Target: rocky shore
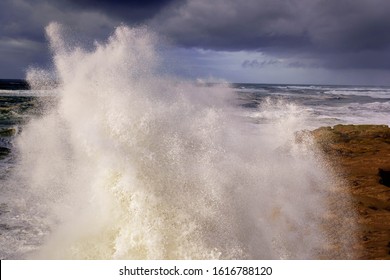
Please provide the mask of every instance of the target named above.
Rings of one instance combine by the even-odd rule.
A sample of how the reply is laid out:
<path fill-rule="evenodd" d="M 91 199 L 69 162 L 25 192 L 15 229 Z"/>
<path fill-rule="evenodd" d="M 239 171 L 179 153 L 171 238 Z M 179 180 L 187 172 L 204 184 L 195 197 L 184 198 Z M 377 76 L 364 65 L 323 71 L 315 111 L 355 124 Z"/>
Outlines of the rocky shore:
<path fill-rule="evenodd" d="M 313 131 L 314 138 L 332 166 L 341 178 L 345 179 L 347 192 L 351 194 L 353 198 L 353 206 L 358 214 L 357 220 L 358 224 L 358 238 L 356 246 L 353 247 L 356 252 L 356 257 L 360 259 L 390 259 L 390 127 L 383 125 L 337 125 L 333 127 L 323 127 Z"/>

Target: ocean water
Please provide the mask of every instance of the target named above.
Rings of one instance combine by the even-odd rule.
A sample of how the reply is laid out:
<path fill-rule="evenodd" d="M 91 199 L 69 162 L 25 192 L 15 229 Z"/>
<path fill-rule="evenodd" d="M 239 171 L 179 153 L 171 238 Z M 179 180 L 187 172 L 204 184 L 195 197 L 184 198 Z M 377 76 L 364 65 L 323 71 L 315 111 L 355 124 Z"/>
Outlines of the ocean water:
<path fill-rule="evenodd" d="M 269 123 L 290 113 L 283 108 L 285 104 L 297 113 L 305 115 L 306 122 L 303 125 L 310 129 L 317 128 L 321 126 L 332 126 L 338 124 L 381 124 L 390 125 L 390 87 L 328 86 L 320 85 L 272 85 L 250 84 L 234 84 L 233 87 L 236 91 L 241 101 L 241 105 L 249 109 L 244 114 L 254 122 L 262 124 Z"/>
<path fill-rule="evenodd" d="M 348 194 L 343 189 L 343 181 L 337 176 L 309 136 L 297 142 L 294 135 L 297 131 L 342 123 L 389 124 L 390 88 L 380 87 L 322 86 L 314 85 L 212 84 L 188 81 L 165 73 L 158 47 L 158 37 L 142 28 L 118 27 L 106 42 L 95 43 L 93 50 L 68 42 L 60 24 L 50 24 L 46 30 L 53 53 L 54 70 L 31 69 L 27 75 L 28 86 L 3 80 L 0 95 L 0 259 L 294 259 L 353 258 L 356 231 L 355 216 Z"/>

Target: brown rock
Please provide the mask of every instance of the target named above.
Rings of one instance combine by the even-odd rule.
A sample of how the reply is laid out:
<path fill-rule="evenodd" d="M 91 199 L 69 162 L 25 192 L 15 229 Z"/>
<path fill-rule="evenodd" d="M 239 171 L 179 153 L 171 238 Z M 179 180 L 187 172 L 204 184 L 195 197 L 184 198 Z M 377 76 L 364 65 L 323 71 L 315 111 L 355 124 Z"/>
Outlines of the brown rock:
<path fill-rule="evenodd" d="M 390 127 L 383 125 L 337 125 L 332 128 L 328 127 L 320 128 L 312 132 L 316 141 L 324 152 L 327 158 L 332 164 L 334 168 L 349 184 L 348 191 L 354 198 L 354 206 L 358 214 L 359 234 L 360 238 L 355 248 L 359 248 L 356 256 L 361 259 L 390 259 L 389 251 L 390 237 Z"/>

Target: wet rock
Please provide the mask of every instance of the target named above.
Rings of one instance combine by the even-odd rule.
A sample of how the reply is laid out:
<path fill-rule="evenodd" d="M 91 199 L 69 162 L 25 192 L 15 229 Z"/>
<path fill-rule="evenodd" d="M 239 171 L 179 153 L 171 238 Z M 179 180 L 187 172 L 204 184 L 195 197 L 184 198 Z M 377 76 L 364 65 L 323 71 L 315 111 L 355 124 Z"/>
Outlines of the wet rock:
<path fill-rule="evenodd" d="M 0 157 L 3 157 L 8 156 L 11 151 L 9 148 L 4 147 L 0 147 Z"/>
<path fill-rule="evenodd" d="M 16 128 L 11 127 L 13 128 L 9 128 L 1 129 L 0 132 L 0 137 L 10 137 L 16 135 Z"/>

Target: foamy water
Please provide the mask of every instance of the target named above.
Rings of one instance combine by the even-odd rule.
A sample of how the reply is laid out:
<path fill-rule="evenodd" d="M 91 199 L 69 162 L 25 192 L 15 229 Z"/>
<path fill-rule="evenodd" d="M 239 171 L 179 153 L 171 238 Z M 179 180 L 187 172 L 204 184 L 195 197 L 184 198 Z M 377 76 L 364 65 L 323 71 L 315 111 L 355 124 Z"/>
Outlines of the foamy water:
<path fill-rule="evenodd" d="M 220 259 L 242 258 L 259 259 L 304 259 L 338 257 L 354 257 L 349 244 L 353 241 L 353 227 L 343 219 L 353 220 L 353 213 L 345 215 L 350 210 L 347 196 L 338 208 L 333 206 L 332 193 L 337 192 L 338 182 L 309 137 L 297 144 L 294 133 L 307 126 L 308 117 L 299 106 L 285 102 L 265 102 L 258 111 L 273 121 L 263 125 L 254 125 L 241 119 L 242 110 L 234 106 L 234 90 L 227 85 L 204 87 L 164 74 L 160 60 L 155 35 L 142 28 L 118 27 L 107 42 L 97 43 L 94 50 L 88 50 L 68 43 L 60 25 L 51 23 L 47 28 L 55 64 L 55 76 L 59 82 L 57 89 L 58 99 L 43 116 L 33 118 L 16 139 L 17 162 L 2 191 L 9 210 L 3 217 L 7 225 L 25 228 L 14 235 L 2 236 L 2 258 L 109 259 Z M 30 70 L 30 83 L 38 90 L 47 73 L 41 70 Z M 339 231 L 329 230 L 336 223 Z M 282 108 L 285 114 L 273 113 Z"/>
<path fill-rule="evenodd" d="M 390 111 L 390 87 L 363 87 L 341 86 L 277 85 L 245 84 L 236 84 L 235 86 L 237 93 L 241 98 L 241 102 L 247 109 L 243 111 L 243 115 L 255 122 L 260 123 L 272 122 L 280 117 L 289 113 L 283 104 L 288 104 L 287 106 L 295 106 L 295 110 L 298 110 L 306 116 L 304 125 L 309 129 L 313 129 L 323 126 L 332 126 L 338 124 L 369 124 L 390 125 L 389 111 Z"/>

